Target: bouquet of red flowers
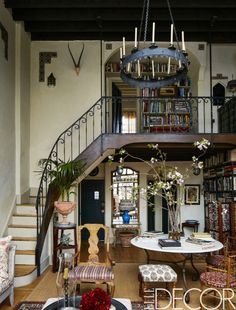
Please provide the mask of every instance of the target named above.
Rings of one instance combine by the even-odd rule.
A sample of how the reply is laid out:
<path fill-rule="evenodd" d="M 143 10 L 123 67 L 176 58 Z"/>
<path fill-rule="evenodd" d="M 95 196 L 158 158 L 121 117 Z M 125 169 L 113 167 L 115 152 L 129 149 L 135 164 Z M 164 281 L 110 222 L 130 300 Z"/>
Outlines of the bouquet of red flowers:
<path fill-rule="evenodd" d="M 80 310 L 109 310 L 111 305 L 111 298 L 105 291 L 100 288 L 97 288 L 95 289 L 83 294 L 81 299 L 80 306 Z"/>

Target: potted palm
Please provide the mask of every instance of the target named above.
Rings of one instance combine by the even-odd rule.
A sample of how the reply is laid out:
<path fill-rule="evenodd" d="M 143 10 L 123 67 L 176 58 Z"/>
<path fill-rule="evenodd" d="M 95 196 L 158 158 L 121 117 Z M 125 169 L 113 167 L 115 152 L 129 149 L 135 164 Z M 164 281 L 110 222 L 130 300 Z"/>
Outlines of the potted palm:
<path fill-rule="evenodd" d="M 75 203 L 69 200 L 70 194 L 74 193 L 75 194 L 72 190 L 73 185 L 78 178 L 84 171 L 86 163 L 82 160 L 77 160 L 73 161 L 69 160 L 65 162 L 59 159 L 60 160 L 44 159 L 39 160 L 39 166 L 44 169 L 46 165 L 46 167 L 48 172 L 48 176 L 50 180 L 50 185 L 54 187 L 59 192 L 60 196 L 60 200 L 54 202 L 54 206 L 63 217 L 61 224 L 68 224 L 67 216 L 73 211 L 76 205 Z"/>

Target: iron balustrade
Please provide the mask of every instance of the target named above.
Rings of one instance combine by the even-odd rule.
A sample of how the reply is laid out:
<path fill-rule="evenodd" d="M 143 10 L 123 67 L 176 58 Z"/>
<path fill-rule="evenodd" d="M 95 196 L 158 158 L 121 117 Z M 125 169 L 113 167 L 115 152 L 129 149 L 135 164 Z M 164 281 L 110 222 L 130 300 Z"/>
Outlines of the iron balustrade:
<path fill-rule="evenodd" d="M 36 199 L 37 227 L 36 262 L 38 270 L 38 275 L 40 275 L 40 259 L 44 242 L 52 215 L 52 207 L 50 210 L 50 205 L 53 199 L 58 199 L 59 194 L 50 189 L 50 179 L 49 174 L 51 160 L 60 160 L 65 161 L 70 160 L 74 160 L 89 146 L 100 136 L 107 133 L 122 133 L 121 128 L 117 132 L 112 125 L 112 119 L 123 116 L 121 115 L 115 115 L 116 107 L 122 113 L 122 106 L 132 101 L 136 110 L 139 127 L 137 128 L 136 133 L 160 134 L 164 133 L 169 134 L 178 132 L 182 134 L 196 133 L 214 133 L 218 131 L 217 123 L 218 103 L 225 104 L 233 97 L 216 98 L 210 97 L 193 97 L 189 98 L 165 97 L 101 97 L 101 98 L 58 137 L 50 152 L 42 174 Z M 147 116 L 150 121 L 145 123 Z M 101 144 L 101 152 L 104 151 Z"/>

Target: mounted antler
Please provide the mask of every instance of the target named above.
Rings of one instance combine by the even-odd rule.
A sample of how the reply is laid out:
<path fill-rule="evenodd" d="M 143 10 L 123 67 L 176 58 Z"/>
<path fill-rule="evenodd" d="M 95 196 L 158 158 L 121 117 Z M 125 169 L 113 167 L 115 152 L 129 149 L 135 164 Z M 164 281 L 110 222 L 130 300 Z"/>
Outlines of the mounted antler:
<path fill-rule="evenodd" d="M 80 67 L 80 63 L 84 49 L 84 42 L 83 44 L 82 51 L 81 51 L 77 64 L 74 57 L 69 46 L 69 42 L 68 44 L 68 49 L 74 64 L 77 75 L 79 75 Z"/>

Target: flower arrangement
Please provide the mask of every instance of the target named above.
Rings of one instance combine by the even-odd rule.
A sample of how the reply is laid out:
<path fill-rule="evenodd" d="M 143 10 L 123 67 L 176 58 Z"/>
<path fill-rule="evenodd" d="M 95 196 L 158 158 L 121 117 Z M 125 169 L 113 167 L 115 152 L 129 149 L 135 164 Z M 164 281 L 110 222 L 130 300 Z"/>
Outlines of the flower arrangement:
<path fill-rule="evenodd" d="M 118 168 L 122 168 L 124 166 L 125 160 L 129 157 L 137 161 L 144 163 L 150 167 L 148 174 L 148 176 L 151 180 L 145 188 L 139 188 L 133 189 L 133 193 L 137 196 L 133 198 L 135 200 L 139 194 L 143 197 L 148 200 L 151 196 L 159 196 L 165 199 L 166 201 L 168 211 L 170 230 L 173 232 L 178 232 L 180 229 L 180 209 L 183 202 L 181 198 L 178 194 L 179 189 L 184 185 L 184 181 L 186 176 L 179 172 L 178 167 L 167 166 L 166 162 L 167 154 L 162 151 L 157 144 L 148 144 L 147 147 L 154 152 L 155 155 L 151 157 L 148 161 L 136 156 L 129 153 L 124 149 L 121 149 L 117 155 L 119 156 L 119 161 Z M 192 159 L 193 160 L 192 167 L 197 167 L 202 170 L 203 166 L 203 162 L 199 161 L 199 158 L 203 156 L 211 143 L 208 140 L 203 138 L 201 141 L 197 141 L 193 144 L 201 153 L 197 156 L 193 156 Z M 108 160 L 110 163 L 114 161 L 114 156 L 109 156 Z"/>
<path fill-rule="evenodd" d="M 111 305 L 111 298 L 105 291 L 100 288 L 96 288 L 96 289 L 90 291 L 86 293 L 82 294 L 80 305 L 80 310 L 95 310 L 93 309 L 100 310 L 109 310 Z"/>

